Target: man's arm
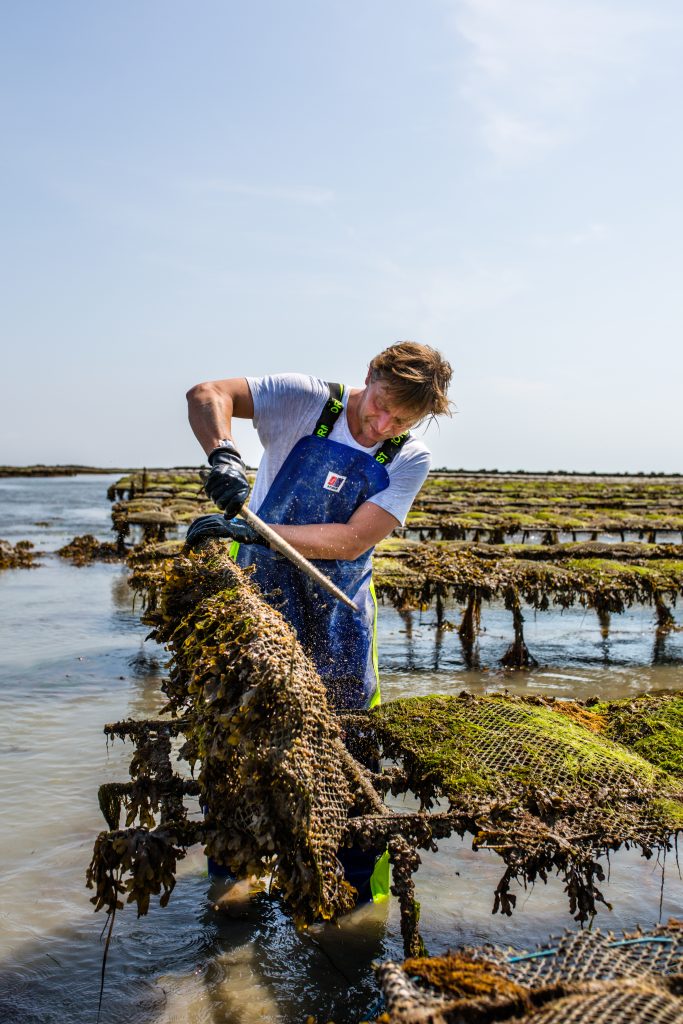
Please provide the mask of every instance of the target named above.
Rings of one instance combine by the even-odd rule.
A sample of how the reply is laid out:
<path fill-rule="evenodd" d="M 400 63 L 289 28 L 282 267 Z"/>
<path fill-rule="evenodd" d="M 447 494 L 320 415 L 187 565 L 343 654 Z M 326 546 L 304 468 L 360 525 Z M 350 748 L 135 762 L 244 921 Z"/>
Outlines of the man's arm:
<path fill-rule="evenodd" d="M 207 455 L 225 438 L 232 439 L 231 424 L 232 417 L 251 419 L 254 415 L 253 399 L 246 378 L 234 378 L 201 383 L 191 388 L 187 393 L 189 422 L 194 433 Z"/>
<path fill-rule="evenodd" d="M 207 494 L 224 513 L 228 519 L 236 515 L 247 500 L 249 487 L 245 466 L 232 440 L 232 416 L 253 417 L 253 403 L 249 387 L 244 377 L 197 384 L 187 394 L 190 422 L 195 435 L 206 452 L 211 469 L 204 486 Z"/>
<path fill-rule="evenodd" d="M 368 499 L 355 511 L 347 523 L 314 524 L 283 526 L 273 524 L 272 528 L 307 558 L 331 560 L 354 560 L 387 536 L 401 524 L 394 516 Z"/>
<path fill-rule="evenodd" d="M 353 514 L 347 523 L 315 524 L 284 526 L 271 524 L 276 531 L 307 558 L 330 560 L 354 560 L 401 525 L 397 518 L 371 501 L 366 501 Z M 232 417 L 254 419 L 254 404 L 250 388 L 245 378 L 234 378 L 197 384 L 187 392 L 189 420 L 194 433 L 207 455 L 225 438 L 232 439 L 231 426 Z"/>

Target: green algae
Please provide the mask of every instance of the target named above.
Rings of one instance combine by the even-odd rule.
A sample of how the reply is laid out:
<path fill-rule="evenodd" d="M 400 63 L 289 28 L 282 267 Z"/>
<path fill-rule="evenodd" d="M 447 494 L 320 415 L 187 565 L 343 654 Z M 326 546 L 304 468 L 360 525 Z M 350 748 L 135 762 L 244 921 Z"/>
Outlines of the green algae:
<path fill-rule="evenodd" d="M 683 695 L 645 695 L 620 701 L 592 704 L 590 710 L 605 717 L 605 734 L 618 742 L 631 749 L 654 765 L 673 776 L 683 780 Z"/>
<path fill-rule="evenodd" d="M 655 814 L 661 816 L 667 827 L 677 831 L 683 829 L 683 803 L 675 800 L 663 798 L 654 798 L 652 805 Z"/>
<path fill-rule="evenodd" d="M 675 787 L 662 770 L 638 753 L 593 732 L 546 706 L 494 696 L 482 698 L 435 696 L 410 698 L 392 702 L 373 711 L 374 726 L 389 757 L 398 755 L 409 760 L 411 776 L 420 794 L 429 794 L 427 801 L 443 795 L 456 802 L 465 795 L 486 796 L 500 793 L 501 789 L 517 790 L 527 785 L 552 786 L 557 793 L 569 793 L 578 787 L 599 789 L 607 785 L 622 786 L 625 778 L 639 790 L 653 790 L 659 786 Z"/>
<path fill-rule="evenodd" d="M 498 532 L 512 534 L 522 531 L 578 531 L 594 533 L 631 532 L 652 534 L 658 530 L 679 532 L 683 527 L 683 479 L 679 477 L 663 478 L 654 484 L 641 477 L 584 478 L 580 479 L 548 475 L 532 478 L 521 475 L 513 479 L 493 473 L 487 475 L 441 474 L 437 471 L 430 474 L 416 500 L 406 525 L 409 529 L 453 539 L 465 537 L 468 532 L 487 533 L 492 537 Z"/>

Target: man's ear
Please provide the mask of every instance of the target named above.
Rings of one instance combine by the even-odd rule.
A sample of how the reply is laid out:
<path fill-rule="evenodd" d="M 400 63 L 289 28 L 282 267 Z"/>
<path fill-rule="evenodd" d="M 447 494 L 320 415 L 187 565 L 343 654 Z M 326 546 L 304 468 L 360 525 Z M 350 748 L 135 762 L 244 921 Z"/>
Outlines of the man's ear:
<path fill-rule="evenodd" d="M 370 384 L 371 380 L 371 371 L 369 367 L 366 375 L 365 382 L 364 382 L 366 386 Z"/>

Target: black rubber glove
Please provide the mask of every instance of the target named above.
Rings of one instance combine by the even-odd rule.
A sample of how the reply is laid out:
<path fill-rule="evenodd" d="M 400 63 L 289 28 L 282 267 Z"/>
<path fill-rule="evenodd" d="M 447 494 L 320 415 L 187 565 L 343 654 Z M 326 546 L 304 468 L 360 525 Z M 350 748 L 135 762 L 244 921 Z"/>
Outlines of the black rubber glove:
<path fill-rule="evenodd" d="M 208 456 L 208 461 L 212 468 L 204 485 L 206 493 L 225 514 L 229 519 L 236 515 L 246 500 L 249 492 L 249 485 L 246 474 L 246 468 L 239 453 L 234 446 L 223 445 L 212 450 Z"/>
<path fill-rule="evenodd" d="M 198 518 L 193 521 L 188 529 L 186 543 L 191 547 L 210 538 L 222 538 L 247 544 L 259 544 L 266 545 L 267 543 L 247 522 L 241 519 L 228 520 L 222 514 L 210 514 Z"/>

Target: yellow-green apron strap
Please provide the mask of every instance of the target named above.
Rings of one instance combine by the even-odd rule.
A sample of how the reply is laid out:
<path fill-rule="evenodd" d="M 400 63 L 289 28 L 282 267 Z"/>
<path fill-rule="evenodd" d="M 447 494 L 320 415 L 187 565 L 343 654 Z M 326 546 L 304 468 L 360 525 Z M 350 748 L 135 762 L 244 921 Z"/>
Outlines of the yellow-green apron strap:
<path fill-rule="evenodd" d="M 374 582 L 371 578 L 369 590 L 374 607 L 372 646 L 372 661 L 376 682 L 376 687 L 369 704 L 369 709 L 381 704 L 377 641 L 377 629 L 378 607 L 376 594 L 374 586 Z"/>
<path fill-rule="evenodd" d="M 390 862 L 388 849 L 377 859 L 370 881 L 370 887 L 373 902 L 379 902 L 389 897 L 390 893 Z"/>
<path fill-rule="evenodd" d="M 370 886 L 373 903 L 387 899 L 390 894 L 390 866 L 389 853 L 386 849 L 377 860 L 370 881 Z M 377 686 L 368 706 L 372 708 L 381 704 L 377 640 L 377 629 L 378 607 L 376 594 L 373 581 L 371 580 L 369 590 L 373 601 L 374 609 L 372 645 L 372 660 Z"/>

